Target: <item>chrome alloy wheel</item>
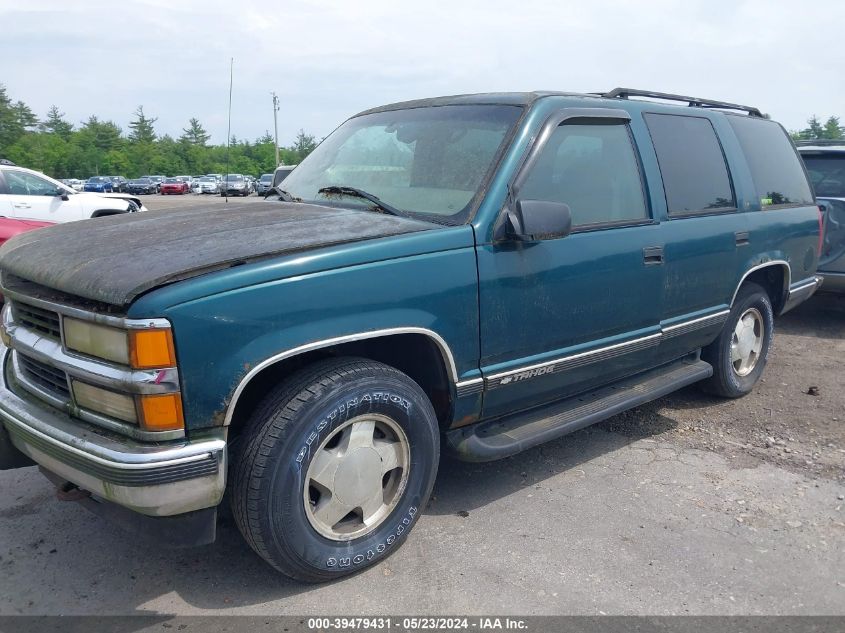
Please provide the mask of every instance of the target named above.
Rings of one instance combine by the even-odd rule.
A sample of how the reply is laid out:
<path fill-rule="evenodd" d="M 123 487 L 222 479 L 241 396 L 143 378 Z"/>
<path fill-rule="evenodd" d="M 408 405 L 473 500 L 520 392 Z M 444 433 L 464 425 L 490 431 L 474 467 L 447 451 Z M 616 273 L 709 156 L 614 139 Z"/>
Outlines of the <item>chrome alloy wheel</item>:
<path fill-rule="evenodd" d="M 755 308 L 750 308 L 742 314 L 737 323 L 731 340 L 730 351 L 731 363 L 734 371 L 738 376 L 743 377 L 751 373 L 757 364 L 763 347 L 764 323 L 762 313 Z"/>
<path fill-rule="evenodd" d="M 311 525 L 322 536 L 339 542 L 360 537 L 376 529 L 390 513 L 402 497 L 408 478 L 410 462 L 410 450 L 407 437 L 403 429 L 389 417 L 378 414 L 366 414 L 349 420 L 337 428 L 321 443 L 308 467 L 304 488 L 304 502 L 306 514 Z"/>

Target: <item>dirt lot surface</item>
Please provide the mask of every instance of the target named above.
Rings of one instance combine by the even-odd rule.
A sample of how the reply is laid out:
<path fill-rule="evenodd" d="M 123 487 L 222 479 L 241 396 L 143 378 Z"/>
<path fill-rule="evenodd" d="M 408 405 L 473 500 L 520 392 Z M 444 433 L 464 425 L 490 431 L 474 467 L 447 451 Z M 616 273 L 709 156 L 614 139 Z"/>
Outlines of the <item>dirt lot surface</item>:
<path fill-rule="evenodd" d="M 763 381 L 750 396 L 734 401 L 716 400 L 692 387 L 569 436 L 501 462 L 479 465 L 443 460 L 431 504 L 404 546 L 384 562 L 360 575 L 324 586 L 298 585 L 278 575 L 250 551 L 228 519 L 221 524 L 216 544 L 191 550 L 170 550 L 129 536 L 74 504 L 56 501 L 51 485 L 34 468 L 0 472 L 0 614 L 406 614 L 845 614 L 845 299 L 818 296 L 776 322 L 775 342 Z M 219 197 L 149 198 L 144 199 L 149 209 L 223 203 Z"/>

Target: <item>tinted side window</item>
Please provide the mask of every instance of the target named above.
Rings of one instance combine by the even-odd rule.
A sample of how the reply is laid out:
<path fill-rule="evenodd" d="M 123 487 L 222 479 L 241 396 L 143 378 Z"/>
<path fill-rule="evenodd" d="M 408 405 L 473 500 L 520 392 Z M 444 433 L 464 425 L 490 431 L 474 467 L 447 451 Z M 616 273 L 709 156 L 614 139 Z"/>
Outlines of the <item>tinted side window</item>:
<path fill-rule="evenodd" d="M 813 196 L 800 161 L 785 131 L 776 123 L 762 118 L 729 116 L 728 120 L 737 136 L 751 171 L 752 178 L 762 206 L 813 204 Z"/>
<path fill-rule="evenodd" d="M 550 138 L 519 192 L 520 198 L 562 202 L 568 204 L 572 211 L 573 226 L 646 219 L 647 214 L 638 164 L 627 126 L 621 123 L 609 124 L 566 124 L 558 127 Z"/>
<path fill-rule="evenodd" d="M 802 153 L 802 157 L 817 197 L 845 197 L 845 151 L 840 153 L 827 155 L 819 153 Z"/>
<path fill-rule="evenodd" d="M 674 216 L 704 212 L 734 209 L 736 205 L 724 156 L 711 122 L 705 118 L 678 115 L 644 114 L 655 149 L 664 186 L 669 214 Z"/>

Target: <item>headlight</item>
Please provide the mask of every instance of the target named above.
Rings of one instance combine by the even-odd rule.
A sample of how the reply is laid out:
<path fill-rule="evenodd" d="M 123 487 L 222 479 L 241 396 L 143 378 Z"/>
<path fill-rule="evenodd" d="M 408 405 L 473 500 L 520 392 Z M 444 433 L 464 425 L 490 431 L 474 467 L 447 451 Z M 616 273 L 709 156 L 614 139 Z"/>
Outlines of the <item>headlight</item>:
<path fill-rule="evenodd" d="M 68 349 L 73 351 L 126 365 L 130 365 L 129 348 L 129 337 L 127 331 L 72 318 L 64 317 L 63 322 L 65 343 Z"/>
<path fill-rule="evenodd" d="M 185 427 L 180 394 L 176 393 L 169 394 L 132 396 L 105 389 L 72 379 L 74 400 L 79 407 L 127 422 L 137 424 L 144 430 L 151 431 L 181 430 Z"/>
<path fill-rule="evenodd" d="M 150 329 L 124 330 L 69 317 L 65 317 L 63 323 L 65 344 L 68 349 L 83 354 L 126 365 L 138 369 L 168 368 L 176 366 L 175 350 L 170 329 Z"/>
<path fill-rule="evenodd" d="M 137 423 L 138 419 L 134 397 L 104 389 L 75 380 L 72 380 L 74 398 L 78 406 L 131 423 Z"/>

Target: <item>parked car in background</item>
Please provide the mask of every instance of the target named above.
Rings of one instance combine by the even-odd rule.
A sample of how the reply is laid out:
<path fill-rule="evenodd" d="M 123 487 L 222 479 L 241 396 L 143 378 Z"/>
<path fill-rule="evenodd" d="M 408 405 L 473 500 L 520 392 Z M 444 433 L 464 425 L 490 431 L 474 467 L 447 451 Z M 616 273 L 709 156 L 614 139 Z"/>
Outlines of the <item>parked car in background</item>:
<path fill-rule="evenodd" d="M 53 223 L 28 220 L 17 219 L 5 217 L 0 217 L 0 246 L 12 237 L 22 233 L 28 232 L 35 229 L 53 225 Z M 2 294 L 0 294 L 0 306 L 2 306 L 5 300 Z"/>
<path fill-rule="evenodd" d="M 0 217 L 0 245 L 16 235 L 39 228 L 53 225 L 54 223 L 50 222 L 20 219 L 5 217 Z"/>
<path fill-rule="evenodd" d="M 59 223 L 109 215 L 113 215 L 146 210 L 139 199 L 128 194 L 101 194 L 76 191 L 58 181 L 38 172 L 20 167 L 0 166 L 0 215 L 11 218 Z"/>
<path fill-rule="evenodd" d="M 205 176 L 198 179 L 199 193 L 206 194 L 216 194 L 220 193 L 220 181 L 216 178 L 212 176 Z"/>
<path fill-rule="evenodd" d="M 263 195 L 272 188 L 273 184 L 273 174 L 269 173 L 265 174 L 262 174 L 258 180 L 256 186 L 256 193 L 259 195 Z"/>
<path fill-rule="evenodd" d="M 127 181 L 126 192 L 134 194 L 142 194 L 146 195 L 150 194 L 154 194 L 158 192 L 158 185 L 149 178 L 138 178 Z"/>
<path fill-rule="evenodd" d="M 22 454 L 39 463 L 47 477 L 95 511 L 122 517 L 135 510 L 138 531 L 166 530 L 168 544 L 206 543 L 215 538 L 216 512 L 226 493 L 236 524 L 255 551 L 277 570 L 305 582 L 330 581 L 383 562 L 408 536 L 427 506 L 443 451 L 472 462 L 508 457 L 699 381 L 709 393 L 735 399 L 751 392 L 764 374 L 776 317 L 810 297 L 818 286 L 819 213 L 805 171 L 786 131 L 754 107 L 619 88 L 604 94 L 536 93 L 465 95 L 399 103 L 363 112 L 340 125 L 284 182 L 285 195 L 252 204 L 156 215 L 140 229 L 134 222 L 84 223 L 44 229 L 37 240 L 23 234 L 0 250 L 3 289 L 11 303 L 2 320 L 6 372 L 0 378 L 0 405 L 7 455 Z M 26 547 L 29 535 L 10 530 L 4 547 Z M 33 325 L 33 313 L 50 317 L 46 334 Z M 46 389 L 32 382 L 44 373 L 53 380 Z M 521 509 L 504 519 L 516 527 Z"/>
<path fill-rule="evenodd" d="M 160 190 L 161 183 L 165 180 L 165 176 L 159 175 L 148 175 L 146 176 L 142 176 L 142 178 L 148 178 L 156 184 L 156 193 Z"/>
<path fill-rule="evenodd" d="M 161 184 L 159 192 L 164 195 L 167 194 L 177 194 L 181 195 L 189 192 L 189 186 L 185 181 L 177 177 L 178 178 L 166 178 Z"/>
<path fill-rule="evenodd" d="M 122 176 L 109 176 L 112 181 L 114 191 L 122 193 L 126 190 L 126 183 L 128 182 L 126 178 Z"/>
<path fill-rule="evenodd" d="M 73 189 L 77 191 L 83 191 L 85 182 L 81 180 L 77 179 L 60 179 L 60 182 Z"/>
<path fill-rule="evenodd" d="M 221 196 L 249 196 L 249 188 L 247 182 L 242 174 L 227 174 L 224 179 L 221 186 Z"/>
<path fill-rule="evenodd" d="M 272 183 L 272 187 L 278 187 L 292 172 L 298 165 L 281 165 L 276 168 L 274 173 Z"/>
<path fill-rule="evenodd" d="M 818 270 L 824 281 L 821 291 L 828 292 L 845 293 L 845 140 L 836 140 L 824 141 L 816 140 L 797 142 L 798 148 L 805 165 L 823 216 L 823 241 Z"/>
<path fill-rule="evenodd" d="M 106 176 L 94 176 L 87 180 L 84 186 L 84 192 L 105 193 L 113 193 L 113 184 L 111 178 Z"/>

